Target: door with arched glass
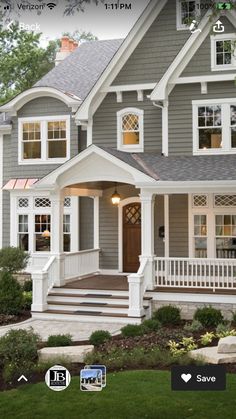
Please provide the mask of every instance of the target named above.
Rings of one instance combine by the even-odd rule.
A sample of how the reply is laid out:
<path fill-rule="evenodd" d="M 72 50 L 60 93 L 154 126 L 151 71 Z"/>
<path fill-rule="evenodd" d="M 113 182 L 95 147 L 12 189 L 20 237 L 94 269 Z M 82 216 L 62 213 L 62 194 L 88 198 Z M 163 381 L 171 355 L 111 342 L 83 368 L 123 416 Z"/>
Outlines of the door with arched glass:
<path fill-rule="evenodd" d="M 123 207 L 123 272 L 137 272 L 139 265 L 139 256 L 141 253 L 141 204 L 137 202 L 135 203 L 131 203 Z"/>

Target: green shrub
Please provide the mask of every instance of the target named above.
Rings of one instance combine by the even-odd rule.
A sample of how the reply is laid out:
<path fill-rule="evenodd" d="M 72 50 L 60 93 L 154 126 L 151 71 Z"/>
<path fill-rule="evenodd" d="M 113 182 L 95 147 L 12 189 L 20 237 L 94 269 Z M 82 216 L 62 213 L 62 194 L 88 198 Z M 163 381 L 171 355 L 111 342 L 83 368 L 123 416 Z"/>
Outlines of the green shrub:
<path fill-rule="evenodd" d="M 232 318 L 231 322 L 233 326 L 236 326 L 236 312 L 232 311 Z"/>
<path fill-rule="evenodd" d="M 206 332 L 205 334 L 201 335 L 201 337 L 200 341 L 203 346 L 206 346 L 210 344 L 215 337 L 215 336 L 214 332 Z"/>
<path fill-rule="evenodd" d="M 0 250 L 0 268 L 1 270 L 6 272 L 15 273 L 24 269 L 27 265 L 28 260 L 30 255 L 23 250 L 19 248 L 13 247 L 5 247 Z"/>
<path fill-rule="evenodd" d="M 13 364 L 16 365 L 22 365 L 25 361 L 34 363 L 37 359 L 37 346 L 39 342 L 39 336 L 33 332 L 32 328 L 28 330 L 19 329 L 17 330 L 11 329 L 7 334 L 0 338 L 0 361 L 1 365 Z"/>
<path fill-rule="evenodd" d="M 121 333 L 123 337 L 132 337 L 139 336 L 143 335 L 144 331 L 142 325 L 129 324 L 121 328 Z"/>
<path fill-rule="evenodd" d="M 32 291 L 26 292 L 27 291 L 23 291 L 23 299 L 22 306 L 23 310 L 31 310 L 32 298 Z"/>
<path fill-rule="evenodd" d="M 147 333 L 153 331 L 157 331 L 161 326 L 159 321 L 154 319 L 146 319 L 141 325 L 141 327 L 144 333 Z"/>
<path fill-rule="evenodd" d="M 111 335 L 108 331 L 102 330 L 99 330 L 95 331 L 90 335 L 89 342 L 91 345 L 98 346 L 102 344 L 111 339 L 112 336 Z"/>
<path fill-rule="evenodd" d="M 22 290 L 20 285 L 17 281 L 12 275 L 11 273 L 5 272 L 1 272 L 0 279 L 0 313 L 10 315 L 17 315 L 22 311 L 23 297 Z"/>
<path fill-rule="evenodd" d="M 207 328 L 210 327 L 217 327 L 218 324 L 222 323 L 223 319 L 223 316 L 220 310 L 216 309 L 211 306 L 205 306 L 205 307 L 197 309 L 194 314 L 194 319 L 199 321 L 203 326 Z"/>
<path fill-rule="evenodd" d="M 180 313 L 180 309 L 177 307 L 170 305 L 165 306 L 161 307 L 153 313 L 153 317 L 154 319 L 159 321 L 163 326 L 172 325 L 177 325 L 179 324 L 181 320 Z"/>
<path fill-rule="evenodd" d="M 191 324 L 187 324 L 184 326 L 184 330 L 188 332 L 195 333 L 193 332 L 197 332 L 203 329 L 203 327 L 201 323 L 197 320 L 193 320 Z"/>
<path fill-rule="evenodd" d="M 194 340 L 193 337 L 183 337 L 181 341 L 180 342 L 176 342 L 172 340 L 169 341 L 168 345 L 170 349 L 170 353 L 175 357 L 178 357 L 183 355 L 190 351 L 197 349 L 197 345 Z"/>
<path fill-rule="evenodd" d="M 53 347 L 68 346 L 72 345 L 72 336 L 69 334 L 59 334 L 57 335 L 52 335 L 48 337 L 47 342 L 47 346 L 49 347 Z"/>
<path fill-rule="evenodd" d="M 28 292 L 32 291 L 32 281 L 31 279 L 26 281 L 25 281 L 22 286 L 22 290 L 25 292 Z"/>
<path fill-rule="evenodd" d="M 21 364 L 15 362 L 7 364 L 4 366 L 2 375 L 5 382 L 9 384 L 16 383 L 18 378 L 23 374 L 24 375 L 29 378 L 30 374 L 34 371 L 35 367 L 34 363 L 26 360 L 25 360 L 20 363 Z"/>
<path fill-rule="evenodd" d="M 221 338 L 229 336 L 236 336 L 236 330 L 229 327 L 229 325 L 222 323 L 221 323 L 217 326 L 216 331 L 216 336 L 217 338 Z"/>

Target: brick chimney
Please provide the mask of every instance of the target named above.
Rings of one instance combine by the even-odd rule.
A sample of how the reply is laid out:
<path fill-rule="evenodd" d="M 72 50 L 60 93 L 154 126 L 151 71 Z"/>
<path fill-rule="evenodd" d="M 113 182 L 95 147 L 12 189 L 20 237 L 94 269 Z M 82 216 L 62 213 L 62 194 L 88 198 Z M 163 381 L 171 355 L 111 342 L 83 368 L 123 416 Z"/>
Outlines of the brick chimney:
<path fill-rule="evenodd" d="M 75 41 L 67 36 L 62 36 L 61 41 L 61 45 L 60 50 L 56 53 L 55 64 L 56 66 L 68 56 L 77 48 L 79 44 Z"/>

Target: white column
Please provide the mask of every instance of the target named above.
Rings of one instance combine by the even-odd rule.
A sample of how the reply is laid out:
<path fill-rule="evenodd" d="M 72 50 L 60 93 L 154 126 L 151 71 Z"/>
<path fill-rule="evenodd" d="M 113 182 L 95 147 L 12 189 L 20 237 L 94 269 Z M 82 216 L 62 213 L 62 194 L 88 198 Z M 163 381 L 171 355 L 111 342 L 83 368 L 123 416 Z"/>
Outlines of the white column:
<path fill-rule="evenodd" d="M 64 202 L 64 193 L 61 191 L 50 192 L 51 206 L 51 253 L 55 255 L 57 259 L 57 276 L 55 280 L 56 285 L 60 286 L 64 284 L 64 259 L 65 257 L 63 253 L 63 224 Z"/>
<path fill-rule="evenodd" d="M 93 198 L 94 202 L 94 234 L 93 232 L 94 238 L 94 249 L 98 249 L 99 247 L 99 196 L 96 196 Z"/>
<path fill-rule="evenodd" d="M 164 195 L 164 224 L 165 228 L 164 247 L 164 253 L 165 257 L 169 257 L 169 195 Z"/>

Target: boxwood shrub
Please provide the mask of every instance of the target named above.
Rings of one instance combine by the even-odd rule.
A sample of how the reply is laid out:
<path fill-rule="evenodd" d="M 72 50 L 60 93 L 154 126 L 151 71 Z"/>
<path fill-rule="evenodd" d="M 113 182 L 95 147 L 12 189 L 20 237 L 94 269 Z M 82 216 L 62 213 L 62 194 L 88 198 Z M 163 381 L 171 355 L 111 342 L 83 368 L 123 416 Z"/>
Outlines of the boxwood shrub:
<path fill-rule="evenodd" d="M 173 325 L 177 325 L 181 322 L 180 310 L 179 308 L 171 305 L 167 305 L 161 307 L 153 313 L 153 319 L 158 320 L 162 326 Z"/>
<path fill-rule="evenodd" d="M 68 346 L 72 345 L 72 336 L 69 334 L 59 334 L 57 335 L 52 335 L 48 337 L 47 342 L 47 346 L 50 347 L 55 347 Z"/>
<path fill-rule="evenodd" d="M 142 324 L 138 325 L 133 324 L 129 324 L 121 328 L 121 333 L 123 337 L 132 337 L 139 336 L 143 335 L 144 332 Z"/>
<path fill-rule="evenodd" d="M 204 327 L 217 327 L 218 325 L 219 324 L 223 322 L 223 316 L 220 310 L 213 308 L 215 307 L 209 306 L 205 306 L 205 307 L 197 309 L 194 314 L 194 319 L 199 321 Z"/>
<path fill-rule="evenodd" d="M 112 336 L 111 335 L 109 332 L 110 331 L 102 330 L 98 330 L 96 331 L 95 331 L 90 335 L 89 342 L 91 345 L 98 346 L 102 344 L 111 339 Z"/>

